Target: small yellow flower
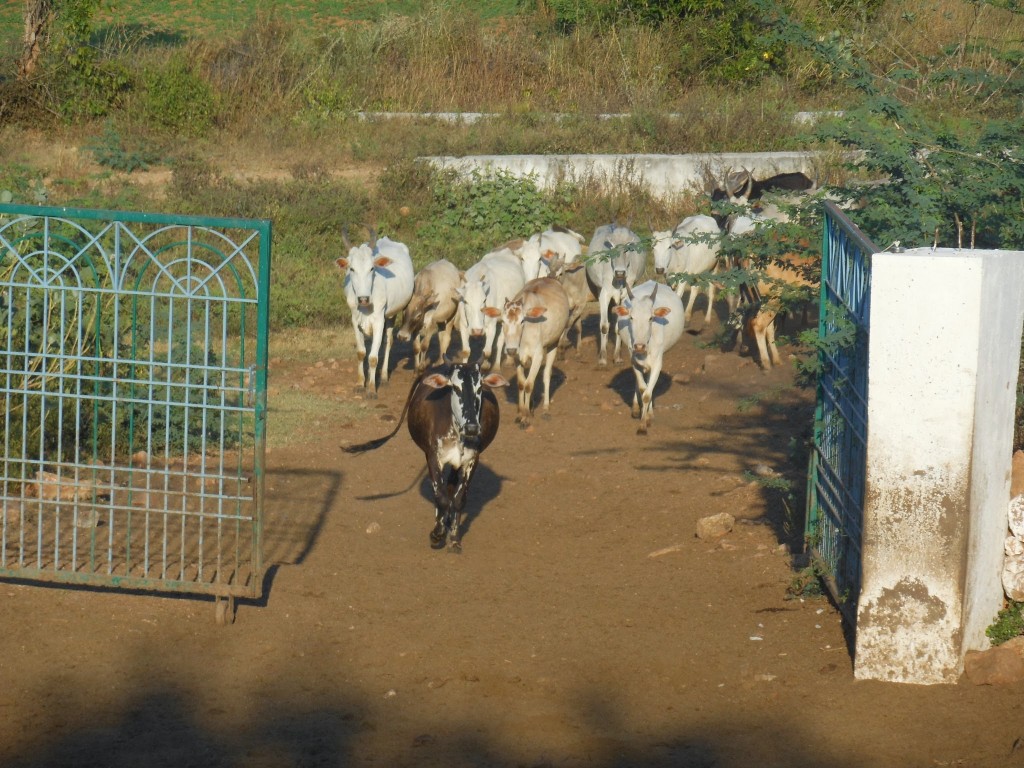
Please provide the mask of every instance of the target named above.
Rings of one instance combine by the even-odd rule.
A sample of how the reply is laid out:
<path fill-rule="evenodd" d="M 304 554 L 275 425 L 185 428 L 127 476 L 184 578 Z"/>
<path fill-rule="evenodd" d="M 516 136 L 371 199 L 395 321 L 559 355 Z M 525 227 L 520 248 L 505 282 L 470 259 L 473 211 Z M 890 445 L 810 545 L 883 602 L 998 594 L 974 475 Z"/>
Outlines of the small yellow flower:
<path fill-rule="evenodd" d="M 762 53 L 762 59 L 767 62 L 771 61 L 774 57 L 772 51 L 766 51 Z"/>

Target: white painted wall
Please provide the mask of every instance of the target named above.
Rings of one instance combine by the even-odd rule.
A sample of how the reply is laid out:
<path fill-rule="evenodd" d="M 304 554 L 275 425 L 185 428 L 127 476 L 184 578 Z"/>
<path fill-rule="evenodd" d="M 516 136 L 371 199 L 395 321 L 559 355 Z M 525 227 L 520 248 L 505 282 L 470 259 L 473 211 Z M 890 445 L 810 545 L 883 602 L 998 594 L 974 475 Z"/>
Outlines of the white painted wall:
<path fill-rule="evenodd" d="M 535 176 L 538 188 L 550 188 L 564 180 L 581 180 L 587 178 L 612 181 L 625 178 L 647 187 L 653 196 L 665 198 L 686 192 L 703 191 L 704 171 L 708 168 L 716 179 L 723 179 L 727 172 L 747 168 L 758 178 L 786 172 L 803 172 L 813 180 L 818 178 L 817 153 L 792 151 L 756 153 L 639 154 L 493 155 L 419 158 L 439 168 L 449 168 L 467 176 L 472 170 L 503 170 L 517 177 Z"/>
<path fill-rule="evenodd" d="M 900 253 L 882 253 L 872 256 L 866 501 L 862 545 L 862 584 L 858 607 L 855 667 L 856 677 L 915 683 L 947 683 L 959 680 L 965 651 L 988 647 L 984 632 L 1002 604 L 1000 573 L 1007 518 L 1014 405 L 1024 307 L 1024 252 L 915 249 Z"/>

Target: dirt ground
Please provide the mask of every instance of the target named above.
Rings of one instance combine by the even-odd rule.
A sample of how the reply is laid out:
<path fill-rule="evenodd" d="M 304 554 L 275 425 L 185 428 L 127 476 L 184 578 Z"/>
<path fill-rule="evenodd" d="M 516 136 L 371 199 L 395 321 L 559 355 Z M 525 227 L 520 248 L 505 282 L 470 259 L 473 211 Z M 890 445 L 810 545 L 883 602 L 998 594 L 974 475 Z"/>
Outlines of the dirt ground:
<path fill-rule="evenodd" d="M 233 626 L 217 626 L 211 600 L 0 583 L 0 767 L 40 766 L 447 766 L 1024 766 L 1024 687 L 906 686 L 856 680 L 840 615 L 826 597 L 789 595 L 802 523 L 802 450 L 811 414 L 810 393 L 794 387 L 791 365 L 762 374 L 750 358 L 706 348 L 707 333 L 686 336 L 668 356 L 650 435 L 638 436 L 628 411 L 633 377 L 623 366 L 597 367 L 593 338 L 558 362 L 551 415 L 523 431 L 514 422 L 513 392 L 502 398 L 502 428 L 484 458 L 471 492 L 461 556 L 428 547 L 433 512 L 421 474 L 423 460 L 405 431 L 377 452 L 351 457 L 340 448 L 392 430 L 413 376 L 403 356 L 377 402 L 355 402 L 352 358 L 327 345 L 318 364 L 285 351 L 271 360 L 265 599 L 240 604 Z M 326 404 L 300 419 L 303 440 L 277 445 L 272 436 L 287 393 Z M 734 531 L 715 543 L 695 538 L 697 520 L 721 511 L 738 518 Z M 794 502 L 777 488 L 779 478 L 794 482 Z M 765 467 L 778 474 L 769 483 L 754 479 Z"/>

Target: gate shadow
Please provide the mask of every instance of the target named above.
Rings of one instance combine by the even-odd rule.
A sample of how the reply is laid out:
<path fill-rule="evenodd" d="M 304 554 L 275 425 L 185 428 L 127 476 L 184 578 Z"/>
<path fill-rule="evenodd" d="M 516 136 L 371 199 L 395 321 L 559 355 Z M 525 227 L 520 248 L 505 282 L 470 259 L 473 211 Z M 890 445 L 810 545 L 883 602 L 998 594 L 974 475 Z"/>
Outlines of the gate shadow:
<path fill-rule="evenodd" d="M 337 471 L 316 470 L 297 468 L 282 468 L 267 470 L 263 534 L 264 562 L 268 564 L 265 575 L 262 604 L 268 599 L 276 569 L 282 565 L 298 565 L 304 562 L 322 532 L 329 511 L 336 502 L 342 483 L 342 474 Z"/>

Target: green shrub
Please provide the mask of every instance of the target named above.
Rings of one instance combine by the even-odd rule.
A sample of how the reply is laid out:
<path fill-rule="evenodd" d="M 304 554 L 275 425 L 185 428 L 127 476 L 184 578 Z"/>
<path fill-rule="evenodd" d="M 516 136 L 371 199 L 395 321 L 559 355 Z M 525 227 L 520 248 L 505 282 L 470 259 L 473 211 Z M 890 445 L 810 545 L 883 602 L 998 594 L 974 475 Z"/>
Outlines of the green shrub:
<path fill-rule="evenodd" d="M 142 75 L 142 91 L 139 97 L 140 107 L 143 116 L 153 123 L 169 131 L 188 137 L 198 137 L 204 135 L 213 125 L 216 113 L 216 95 L 211 85 L 193 70 L 189 62 L 182 55 L 175 55 L 164 66 L 151 68 Z"/>
<path fill-rule="evenodd" d="M 558 214 L 550 199 L 537 188 L 535 177 L 519 178 L 504 170 L 485 172 L 474 169 L 467 178 L 461 178 L 453 172 L 440 173 L 435 184 L 432 211 L 417 233 L 418 239 L 435 247 L 430 251 L 440 254 L 461 266 L 468 266 L 497 246 L 513 238 L 527 237 L 559 220 Z"/>

